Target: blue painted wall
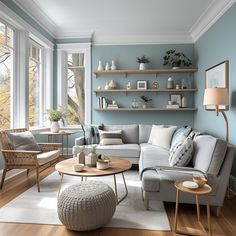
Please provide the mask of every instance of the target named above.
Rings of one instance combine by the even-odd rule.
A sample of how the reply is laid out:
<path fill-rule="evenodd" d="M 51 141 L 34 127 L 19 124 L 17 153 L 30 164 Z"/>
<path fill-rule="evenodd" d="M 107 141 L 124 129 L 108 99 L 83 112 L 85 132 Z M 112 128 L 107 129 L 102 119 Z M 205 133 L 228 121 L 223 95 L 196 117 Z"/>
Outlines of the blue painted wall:
<path fill-rule="evenodd" d="M 117 94 L 101 94 L 96 97 L 93 92 L 92 99 L 92 123 L 118 124 L 139 123 L 175 124 L 178 125 L 188 124 L 193 126 L 193 119 L 194 115 L 193 112 L 178 112 L 170 111 L 172 112 L 148 111 L 144 112 L 138 111 L 121 112 L 111 111 L 106 112 L 102 111 L 94 111 L 97 106 L 99 96 L 103 96 L 111 101 L 114 100 L 122 107 L 131 107 L 132 100 L 135 99 L 140 100 L 139 96 L 143 94 L 153 99 L 153 100 L 150 104 L 151 107 L 166 107 L 167 102 L 169 99 L 169 93 L 148 93 L 146 94 L 142 93 L 138 94 L 134 93 L 126 94 L 121 93 Z M 145 54 L 150 60 L 149 69 L 167 68 L 163 66 L 163 57 L 168 49 L 175 49 L 184 53 L 193 60 L 194 56 L 194 48 L 193 44 L 179 44 L 175 45 L 166 44 L 162 45 L 136 45 L 114 46 L 92 46 L 92 71 L 96 70 L 98 65 L 98 61 L 101 60 L 104 66 L 106 62 L 112 63 L 110 61 L 115 60 L 118 69 L 138 69 L 138 64 L 135 59 Z M 167 87 L 167 78 L 170 77 L 174 78 L 175 82 L 180 84 L 181 80 L 184 78 L 191 81 L 192 86 L 194 87 L 193 75 L 185 74 L 159 74 L 156 79 L 156 75 L 128 75 L 126 79 L 124 75 L 99 75 L 97 78 L 93 73 L 92 78 L 92 90 L 96 90 L 98 86 L 104 87 L 106 82 L 109 82 L 112 78 L 116 81 L 118 88 L 125 88 L 127 82 L 131 81 L 131 87 L 136 88 L 136 80 L 147 80 L 150 87 L 153 81 L 157 81 L 162 89 Z M 186 94 L 190 106 L 194 106 L 193 95 Z"/>
<path fill-rule="evenodd" d="M 195 43 L 195 54 L 198 71 L 195 75 L 195 79 L 197 86 L 199 90 L 195 98 L 195 103 L 198 108 L 198 112 L 194 115 L 194 127 L 200 130 L 211 133 L 222 138 L 225 138 L 225 124 L 222 116 L 217 117 L 215 112 L 205 111 L 203 105 L 203 98 L 205 86 L 205 70 L 220 62 L 225 60 L 229 60 L 229 85 L 230 107 L 229 111 L 227 112 L 227 116 L 229 120 L 230 136 L 229 142 L 236 145 L 236 98 L 236 44 L 235 46 L 236 38 L 235 20 L 236 18 L 236 3 Z"/>

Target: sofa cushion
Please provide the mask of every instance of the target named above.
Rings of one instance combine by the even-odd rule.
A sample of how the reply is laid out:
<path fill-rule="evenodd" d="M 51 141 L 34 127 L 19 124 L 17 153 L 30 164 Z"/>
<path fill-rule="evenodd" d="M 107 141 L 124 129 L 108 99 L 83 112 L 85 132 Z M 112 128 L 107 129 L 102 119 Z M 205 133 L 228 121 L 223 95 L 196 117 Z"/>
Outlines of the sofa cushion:
<path fill-rule="evenodd" d="M 153 125 L 152 128 L 150 135 L 150 137 L 148 143 L 150 143 L 153 145 L 158 146 L 165 149 L 169 150 L 171 141 L 173 134 L 177 127 L 176 126 L 164 127 L 166 126 Z"/>
<path fill-rule="evenodd" d="M 171 142 L 171 147 L 172 147 L 178 143 L 179 143 L 179 142 L 182 138 L 184 134 L 185 138 L 186 136 L 187 138 L 190 133 L 192 129 L 190 126 L 186 126 L 184 127 L 180 127 L 176 129 L 173 135 Z"/>
<path fill-rule="evenodd" d="M 140 124 L 139 127 L 139 142 L 138 142 L 139 144 L 144 143 L 148 143 L 148 142 L 150 135 L 152 127 L 152 125 L 144 124 Z"/>
<path fill-rule="evenodd" d="M 14 149 L 19 150 L 37 151 L 40 151 L 40 148 L 35 139 L 33 135 L 30 131 L 24 131 L 26 132 L 22 132 L 8 133 L 8 136 L 10 143 Z"/>
<path fill-rule="evenodd" d="M 100 140 L 100 145 L 118 145 L 123 144 L 122 139 L 122 130 L 110 131 L 105 131 L 99 130 Z"/>
<path fill-rule="evenodd" d="M 186 137 L 183 133 L 178 137 L 179 142 L 175 142 L 175 144 L 171 146 L 169 153 L 169 162 L 170 166 L 187 166 L 191 159 L 192 159 L 193 153 L 193 141 L 191 136 Z"/>
<path fill-rule="evenodd" d="M 84 125 L 83 128 L 84 126 L 85 135 L 85 139 L 86 145 L 94 144 L 98 144 L 100 142 L 99 129 L 102 129 L 103 128 L 103 124 L 99 125 Z"/>
<path fill-rule="evenodd" d="M 216 138 L 210 135 L 200 135 L 195 138 L 194 139 L 194 155 L 192 160 L 193 167 L 202 171 L 205 173 L 207 172 L 210 166 L 210 165 L 217 140 Z"/>
<path fill-rule="evenodd" d="M 52 150 L 54 151 L 45 152 L 38 154 L 37 157 L 39 165 L 43 165 L 49 162 L 54 160 L 59 157 L 60 153 L 60 150 Z"/>
<path fill-rule="evenodd" d="M 140 153 L 140 148 L 138 144 L 124 144 L 122 145 L 98 145 L 96 151 L 97 154 L 101 154 L 114 156 L 121 157 L 135 157 L 135 158 L 139 157 Z"/>
<path fill-rule="evenodd" d="M 105 131 L 122 130 L 122 139 L 125 144 L 136 144 L 138 143 L 138 139 L 139 135 L 138 132 L 138 125 L 132 124 L 130 125 L 104 125 L 103 130 Z"/>

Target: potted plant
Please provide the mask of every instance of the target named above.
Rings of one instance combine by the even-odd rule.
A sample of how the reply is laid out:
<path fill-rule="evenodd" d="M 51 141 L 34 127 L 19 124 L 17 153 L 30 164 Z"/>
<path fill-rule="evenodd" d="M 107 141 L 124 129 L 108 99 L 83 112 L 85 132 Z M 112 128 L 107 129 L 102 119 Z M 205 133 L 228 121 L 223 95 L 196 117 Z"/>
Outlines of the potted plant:
<path fill-rule="evenodd" d="M 58 121 L 62 119 L 62 122 L 64 122 L 63 118 L 65 117 L 65 112 L 61 109 L 56 110 L 52 109 L 51 110 L 47 110 L 48 115 L 50 122 L 51 120 L 51 124 L 50 128 L 52 133 L 56 133 L 59 132 L 60 127 L 59 126 Z"/>
<path fill-rule="evenodd" d="M 143 108 L 147 108 L 149 102 L 153 100 L 143 95 L 141 96 L 140 96 L 142 104 L 143 103 L 142 107 L 143 105 Z"/>
<path fill-rule="evenodd" d="M 181 66 L 185 66 L 188 67 L 192 65 L 192 63 L 190 59 L 182 53 L 178 52 L 175 51 L 177 50 L 169 50 L 165 52 L 167 53 L 166 54 L 163 58 L 164 60 L 163 65 L 170 65 L 173 69 L 177 69 L 181 67 Z"/>
<path fill-rule="evenodd" d="M 147 56 L 143 56 L 141 57 L 137 57 L 137 61 L 139 64 L 139 70 L 146 70 L 147 66 L 146 66 L 149 62 L 150 64 L 149 58 L 145 57 Z"/>

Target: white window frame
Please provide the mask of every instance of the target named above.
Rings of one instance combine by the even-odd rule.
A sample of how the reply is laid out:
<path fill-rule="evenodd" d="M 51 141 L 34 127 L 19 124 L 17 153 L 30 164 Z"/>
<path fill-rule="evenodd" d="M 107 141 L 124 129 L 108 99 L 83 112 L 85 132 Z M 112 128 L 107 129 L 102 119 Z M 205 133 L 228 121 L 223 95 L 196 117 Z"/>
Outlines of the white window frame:
<path fill-rule="evenodd" d="M 14 90 L 12 91 L 13 103 L 12 114 L 13 114 L 11 128 L 22 127 L 29 128 L 28 119 L 28 90 L 29 58 L 29 39 L 31 38 L 38 43 L 44 47 L 44 73 L 45 85 L 44 94 L 45 92 L 44 101 L 44 113 L 48 109 L 52 109 L 53 105 L 53 52 L 54 44 L 36 30 L 29 24 L 17 15 L 17 14 L 0 2 L 0 18 L 3 22 L 8 24 L 14 31 L 15 36 L 14 39 L 14 46 L 15 50 L 14 55 L 14 69 L 13 86 Z M 34 129 L 39 129 L 39 127 L 35 127 Z"/>
<path fill-rule="evenodd" d="M 91 43 L 76 43 L 72 44 L 57 44 L 57 76 L 58 80 L 57 89 L 57 107 L 64 107 L 68 105 L 67 94 L 67 54 L 70 53 L 84 53 L 85 55 L 85 92 L 85 124 L 90 124 L 91 122 Z M 77 126 L 68 126 L 68 128 L 77 128 L 81 126 L 79 125 L 75 125 Z"/>

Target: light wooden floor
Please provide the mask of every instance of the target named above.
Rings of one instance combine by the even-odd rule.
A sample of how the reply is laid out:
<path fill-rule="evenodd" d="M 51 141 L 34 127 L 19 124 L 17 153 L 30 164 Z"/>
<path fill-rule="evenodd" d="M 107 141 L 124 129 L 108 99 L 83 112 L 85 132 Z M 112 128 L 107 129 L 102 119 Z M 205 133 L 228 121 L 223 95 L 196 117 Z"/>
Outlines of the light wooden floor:
<path fill-rule="evenodd" d="M 71 236 L 75 235 L 88 236 L 127 236 L 125 235 L 134 236 L 164 236 L 177 235 L 171 232 L 139 230 L 121 229 L 104 228 L 89 232 L 73 232 L 68 230 L 63 226 L 44 225 L 26 224 L 4 223 L 0 223 L 0 236 Z M 213 235 L 218 236 L 225 235 L 230 236 L 236 235 L 236 198 L 228 200 L 226 198 L 221 217 L 216 217 L 212 212 L 212 229 Z M 32 171 L 29 176 L 23 175 L 22 176 L 12 180 L 6 184 L 0 194 L 0 207 L 1 207 L 16 197 L 35 184 L 35 176 Z M 179 211 L 179 225 L 182 226 L 197 227 L 196 218 L 196 210 L 194 205 L 181 204 Z M 166 203 L 165 205 L 172 228 L 173 227 L 175 203 Z M 54 167 L 50 167 L 41 173 L 41 178 L 45 177 L 54 171 Z M 201 214 L 204 226 L 206 224 L 205 207 L 201 207 Z"/>

